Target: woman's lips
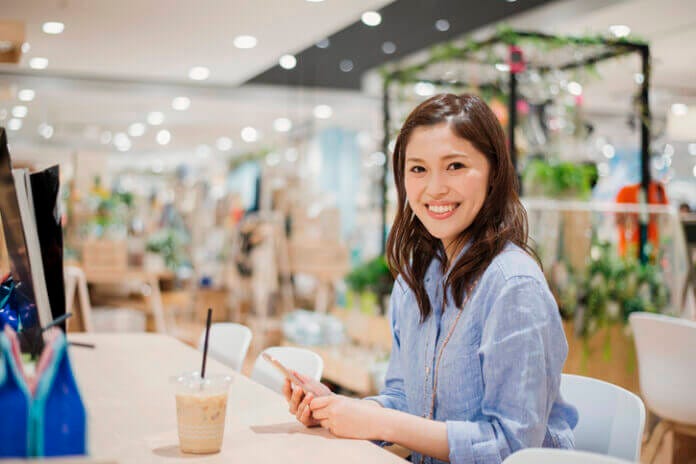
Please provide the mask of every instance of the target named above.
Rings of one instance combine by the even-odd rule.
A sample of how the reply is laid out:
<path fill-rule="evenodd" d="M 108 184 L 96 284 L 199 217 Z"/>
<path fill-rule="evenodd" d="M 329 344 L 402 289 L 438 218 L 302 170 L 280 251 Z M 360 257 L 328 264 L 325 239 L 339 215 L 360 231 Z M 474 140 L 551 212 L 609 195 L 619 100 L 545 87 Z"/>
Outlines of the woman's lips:
<path fill-rule="evenodd" d="M 425 205 L 429 216 L 433 218 L 433 219 L 442 220 L 446 219 L 452 216 L 460 204 L 458 203 L 450 203 L 448 204 L 438 204 L 440 205 L 427 204 Z"/>

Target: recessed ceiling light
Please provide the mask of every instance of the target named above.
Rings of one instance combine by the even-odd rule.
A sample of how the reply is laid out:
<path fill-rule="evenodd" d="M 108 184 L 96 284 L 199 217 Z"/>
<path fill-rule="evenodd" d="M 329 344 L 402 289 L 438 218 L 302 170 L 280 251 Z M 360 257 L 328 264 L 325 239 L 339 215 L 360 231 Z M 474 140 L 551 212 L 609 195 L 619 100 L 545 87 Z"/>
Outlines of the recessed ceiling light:
<path fill-rule="evenodd" d="M 387 54 L 391 54 L 395 53 L 396 49 L 396 45 L 392 42 L 388 41 L 383 43 L 381 48 L 382 48 L 383 53 Z"/>
<path fill-rule="evenodd" d="M 235 37 L 233 42 L 235 47 L 242 49 L 249 49 L 254 48 L 257 44 L 257 40 L 255 37 L 248 35 L 242 35 Z"/>
<path fill-rule="evenodd" d="M 634 81 L 639 85 L 643 84 L 644 80 L 644 75 L 641 73 L 635 73 L 634 76 Z"/>
<path fill-rule="evenodd" d="M 16 131 L 21 129 L 23 124 L 21 119 L 19 119 L 13 118 L 8 121 L 7 127 L 9 130 Z"/>
<path fill-rule="evenodd" d="M 162 112 L 155 111 L 148 113 L 147 118 L 148 125 L 149 124 L 155 126 L 160 125 L 162 124 L 164 120 L 164 116 Z"/>
<path fill-rule="evenodd" d="M 28 102 L 33 100 L 35 96 L 35 91 L 31 89 L 20 89 L 22 90 L 18 91 L 17 96 L 20 101 Z"/>
<path fill-rule="evenodd" d="M 605 144 L 602 148 L 602 152 L 606 158 L 611 159 L 615 156 L 615 148 L 613 145 L 609 144 Z"/>
<path fill-rule="evenodd" d="M 139 137 L 143 135 L 145 133 L 146 127 L 144 124 L 140 123 L 134 123 L 129 126 L 128 131 L 129 135 L 133 137 Z"/>
<path fill-rule="evenodd" d="M 290 119 L 282 117 L 274 120 L 273 125 L 274 130 L 278 132 L 286 132 L 290 131 L 292 127 L 292 123 Z"/>
<path fill-rule="evenodd" d="M 373 11 L 368 11 L 363 13 L 361 17 L 362 22 L 366 25 L 372 27 L 378 26 L 381 23 L 382 19 L 381 15 L 377 12 Z"/>
<path fill-rule="evenodd" d="M 353 70 L 354 66 L 354 64 L 352 60 L 348 59 L 343 59 L 339 64 L 339 69 L 343 72 L 349 72 Z"/>
<path fill-rule="evenodd" d="M 62 22 L 58 22 L 50 21 L 52 22 L 47 22 L 43 23 L 42 28 L 43 32 L 49 34 L 59 34 L 63 32 L 64 30 L 64 25 Z"/>
<path fill-rule="evenodd" d="M 432 96 L 435 92 L 435 88 L 433 84 L 428 82 L 419 82 L 414 85 L 414 90 L 417 95 L 424 96 Z"/>
<path fill-rule="evenodd" d="M 449 30 L 450 28 L 450 24 L 448 20 L 444 19 L 438 19 L 435 24 L 435 28 L 439 31 L 444 32 Z"/>
<path fill-rule="evenodd" d="M 631 29 L 626 25 L 616 24 L 618 25 L 613 25 L 609 26 L 609 30 L 615 37 L 620 38 L 625 37 L 629 35 L 631 31 Z"/>
<path fill-rule="evenodd" d="M 156 133 L 156 140 L 158 144 L 163 145 L 167 145 L 171 140 L 171 134 L 168 130 L 164 129 L 161 130 Z"/>
<path fill-rule="evenodd" d="M 572 81 L 568 83 L 567 88 L 569 93 L 575 96 L 578 96 L 582 94 L 582 86 L 578 82 Z"/>
<path fill-rule="evenodd" d="M 187 97 L 181 96 L 183 97 L 177 97 L 172 100 L 172 104 L 171 104 L 173 109 L 179 111 L 183 111 L 187 110 L 190 106 L 191 102 L 189 98 Z"/>
<path fill-rule="evenodd" d="M 279 60 L 279 65 L 284 69 L 289 70 L 295 68 L 297 63 L 296 57 L 292 55 L 288 54 L 281 56 Z"/>
<path fill-rule="evenodd" d="M 207 80 L 210 75 L 210 71 L 207 67 L 199 66 L 195 66 L 197 67 L 192 67 L 189 71 L 188 75 L 190 79 L 198 81 Z"/>
<path fill-rule="evenodd" d="M 128 151 L 132 147 L 132 143 L 129 137 L 125 133 L 119 132 L 114 135 L 113 139 L 113 143 L 117 150 L 122 151 Z"/>
<path fill-rule="evenodd" d="M 696 156 L 696 143 L 689 143 L 688 146 L 688 151 L 691 156 Z"/>
<path fill-rule="evenodd" d="M 242 140 L 248 143 L 250 143 L 254 142 L 258 140 L 258 132 L 255 128 L 249 126 L 245 127 L 241 130 L 241 136 Z"/>
<path fill-rule="evenodd" d="M 25 54 L 29 52 L 31 48 L 31 47 L 30 43 L 26 42 L 24 42 L 21 47 L 21 50 L 23 54 Z"/>
<path fill-rule="evenodd" d="M 48 59 L 43 57 L 35 57 L 30 60 L 29 64 L 32 69 L 45 69 L 48 65 Z"/>
<path fill-rule="evenodd" d="M 330 45 L 330 40 L 327 38 L 325 38 L 316 43 L 316 45 L 318 48 L 325 49 L 329 47 Z"/>
<path fill-rule="evenodd" d="M 27 115 L 28 111 L 27 107 L 23 105 L 17 105 L 12 108 L 12 116 L 16 118 L 23 118 Z"/>
<path fill-rule="evenodd" d="M 39 135 L 48 140 L 49 139 L 53 136 L 54 132 L 54 128 L 49 124 L 45 123 L 41 123 L 38 127 L 38 131 Z"/>
<path fill-rule="evenodd" d="M 314 107 L 313 112 L 314 116 L 319 119 L 328 119 L 332 117 L 333 112 L 331 107 L 327 105 L 318 105 Z"/>
<path fill-rule="evenodd" d="M 217 149 L 221 151 L 230 151 L 233 146 L 233 141 L 228 137 L 224 137 L 224 136 L 217 139 L 216 144 Z"/>
<path fill-rule="evenodd" d="M 675 103 L 671 105 L 671 110 L 674 115 L 678 116 L 682 116 L 687 114 L 689 110 L 688 109 L 687 105 L 682 103 Z"/>

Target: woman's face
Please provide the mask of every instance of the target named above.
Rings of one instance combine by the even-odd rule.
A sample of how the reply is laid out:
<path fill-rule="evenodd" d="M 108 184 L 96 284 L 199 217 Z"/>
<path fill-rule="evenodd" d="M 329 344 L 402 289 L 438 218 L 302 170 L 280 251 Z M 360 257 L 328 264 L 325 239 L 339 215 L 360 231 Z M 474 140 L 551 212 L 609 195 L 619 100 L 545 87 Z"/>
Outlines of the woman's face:
<path fill-rule="evenodd" d="M 490 165 L 486 156 L 475 148 L 469 141 L 458 136 L 452 131 L 446 122 L 432 126 L 420 126 L 413 130 L 406 148 L 405 169 L 404 173 L 406 196 L 412 209 L 430 234 L 442 241 L 446 249 L 465 230 L 469 227 L 480 210 L 487 196 Z"/>

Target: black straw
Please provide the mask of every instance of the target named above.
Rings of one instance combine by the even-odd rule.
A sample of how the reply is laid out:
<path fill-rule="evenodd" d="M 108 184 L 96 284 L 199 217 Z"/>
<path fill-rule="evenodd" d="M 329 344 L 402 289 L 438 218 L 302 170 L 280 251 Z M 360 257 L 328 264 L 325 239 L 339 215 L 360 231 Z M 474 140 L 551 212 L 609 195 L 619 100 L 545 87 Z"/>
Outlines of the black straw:
<path fill-rule="evenodd" d="M 202 364 L 201 373 L 201 378 L 203 379 L 205 378 L 205 374 L 207 358 L 209 335 L 211 323 L 212 313 L 212 308 L 208 308 L 206 327 L 204 344 Z"/>
<path fill-rule="evenodd" d="M 51 327 L 52 327 L 61 323 L 73 315 L 69 312 L 55 319 L 46 325 L 42 330 L 45 331 Z"/>

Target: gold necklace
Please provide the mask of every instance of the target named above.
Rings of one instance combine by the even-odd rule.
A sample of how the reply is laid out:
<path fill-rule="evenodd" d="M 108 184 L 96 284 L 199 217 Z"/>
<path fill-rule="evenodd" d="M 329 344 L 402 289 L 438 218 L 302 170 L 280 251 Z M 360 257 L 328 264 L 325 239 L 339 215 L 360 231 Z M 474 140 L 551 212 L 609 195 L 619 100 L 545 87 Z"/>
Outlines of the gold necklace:
<path fill-rule="evenodd" d="M 454 321 L 443 342 L 437 355 L 437 358 L 433 375 L 433 384 L 429 414 L 423 418 L 433 420 L 434 409 L 436 398 L 438 376 L 440 363 L 444 350 L 448 343 L 469 300 L 478 283 L 478 279 L 470 288 L 466 295 L 461 308 L 458 312 Z M 426 351 L 425 360 L 425 373 L 429 372 L 428 367 L 428 357 Z M 443 309 L 441 317 L 444 316 L 445 307 L 444 303 L 445 299 L 443 294 Z M 420 464 L 424 464 L 424 455 L 421 454 L 420 459 Z M 424 387 L 424 397 L 426 393 L 426 387 Z M 443 285 L 443 292 L 447 292 L 445 290 Z M 427 385 L 427 377 L 426 379 L 425 385 Z"/>

